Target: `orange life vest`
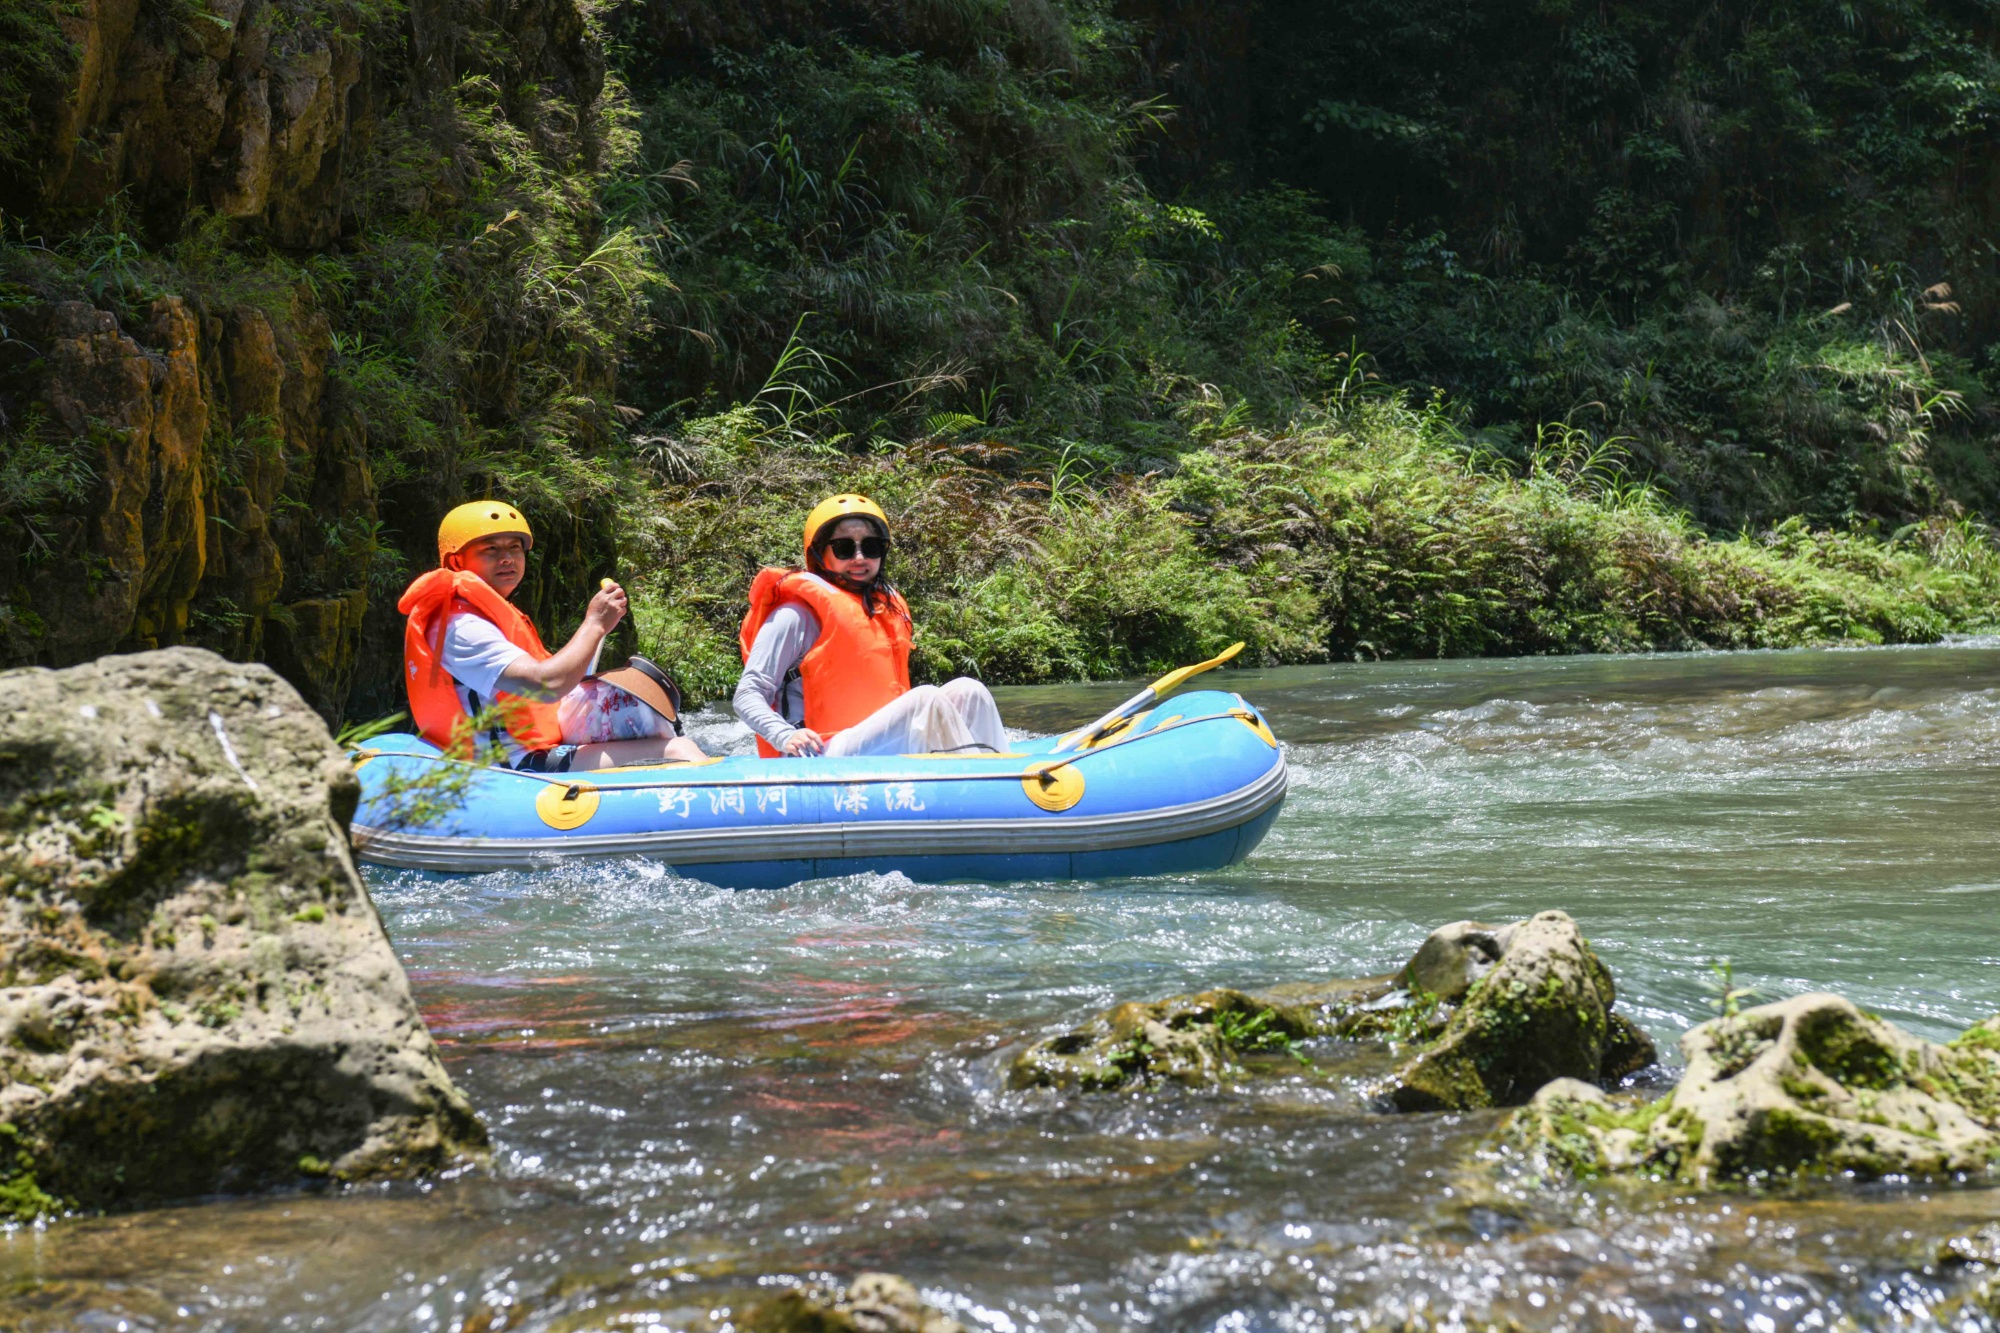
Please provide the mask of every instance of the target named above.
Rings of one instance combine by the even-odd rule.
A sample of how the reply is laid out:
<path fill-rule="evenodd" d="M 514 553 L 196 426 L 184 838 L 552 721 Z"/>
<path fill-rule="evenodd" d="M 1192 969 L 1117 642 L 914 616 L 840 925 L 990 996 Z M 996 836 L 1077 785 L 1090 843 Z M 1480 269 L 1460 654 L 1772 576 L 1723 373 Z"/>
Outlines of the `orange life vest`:
<path fill-rule="evenodd" d="M 473 572 L 438 568 L 417 577 L 399 600 L 398 610 L 408 617 L 405 638 L 405 682 L 413 720 L 423 738 L 450 754 L 469 758 L 474 750 L 470 723 L 453 680 L 440 661 L 444 634 L 453 614 L 477 614 L 497 626 L 508 641 L 540 662 L 550 657 L 529 617 Z M 498 708 L 507 731 L 528 751 L 545 750 L 563 742 L 555 704 L 504 693 L 488 702 Z"/>
<path fill-rule="evenodd" d="M 859 723 L 910 689 L 908 663 L 913 631 L 908 607 L 900 594 L 891 593 L 873 616 L 867 614 L 861 597 L 806 571 L 765 568 L 756 577 L 750 589 L 750 606 L 739 635 L 743 659 L 747 662 L 757 633 L 781 603 L 796 602 L 811 610 L 820 624 L 817 640 L 798 665 L 804 688 L 805 726 L 825 737 Z M 759 754 L 773 758 L 780 753 L 759 737 Z"/>

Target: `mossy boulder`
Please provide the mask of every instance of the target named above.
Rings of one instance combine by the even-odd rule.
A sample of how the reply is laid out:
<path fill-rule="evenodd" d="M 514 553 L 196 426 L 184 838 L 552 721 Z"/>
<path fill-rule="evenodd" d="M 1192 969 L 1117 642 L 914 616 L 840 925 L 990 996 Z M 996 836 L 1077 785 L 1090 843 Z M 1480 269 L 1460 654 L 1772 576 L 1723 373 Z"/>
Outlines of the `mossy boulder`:
<path fill-rule="evenodd" d="M 0 673 L 0 1121 L 0 1213 L 18 1217 L 70 1207 L 103 1208 L 333 1176 L 357 1178 L 432 1172 L 483 1153 L 486 1133 L 445 1072 L 352 860 L 345 830 L 359 791 L 352 769 L 316 714 L 272 671 L 188 647 L 101 660 L 67 670 Z"/>
<path fill-rule="evenodd" d="M 845 1290 L 826 1286 L 794 1287 L 756 1305 L 746 1315 L 741 1325 L 752 1333 L 965 1333 L 962 1323 L 923 1301 L 915 1286 L 901 1277 L 884 1273 L 862 1273 Z"/>
<path fill-rule="evenodd" d="M 1092 1092 L 1165 1081 L 1192 1087 L 1208 1087 L 1226 1080 L 1238 1066 L 1238 1055 L 1267 1050 L 1284 1050 L 1327 1029 L 1326 1019 L 1310 1006 L 1230 989 L 1217 989 L 1151 1003 L 1127 1002 L 1097 1017 L 1084 1027 L 1035 1043 L 1013 1061 L 1007 1079 L 1013 1088 L 1048 1087 Z"/>
<path fill-rule="evenodd" d="M 2000 1060 L 1990 1019 L 1947 1046 L 1915 1038 L 1836 995 L 1809 994 L 1700 1024 L 1681 1039 L 1688 1070 L 1671 1094 L 1644 1105 L 1622 1105 L 1593 1086 L 1574 1082 L 1550 1083 L 1501 1132 L 1502 1144 L 1527 1157 L 1541 1175 L 1583 1178 L 1632 1173 L 1705 1185 L 1802 1175 L 1945 1175 L 1986 1169 L 2000 1159 Z"/>
<path fill-rule="evenodd" d="M 1288 984 L 1255 993 L 1221 988 L 1149 1003 L 1123 1003 L 1076 1029 L 1039 1041 L 1017 1055 L 1008 1070 L 1010 1087 L 1100 1091 L 1169 1082 L 1192 1087 L 1211 1086 L 1247 1072 L 1244 1055 L 1298 1052 L 1301 1042 L 1324 1037 L 1385 1041 L 1409 1054 L 1382 1091 L 1398 1110 L 1457 1109 L 1519 1103 L 1550 1079 L 1570 1076 L 1613 1081 L 1654 1062 L 1655 1052 L 1645 1035 L 1612 1008 L 1616 996 L 1610 976 L 1566 913 L 1548 911 L 1530 920 L 1497 927 L 1465 921 L 1438 929 L 1398 973 L 1371 978 Z"/>
<path fill-rule="evenodd" d="M 1614 1010 L 1615 987 L 1611 976 L 1567 913 L 1548 911 L 1501 928 L 1461 922 L 1434 932 L 1403 972 L 1405 985 L 1447 984 L 1455 1003 L 1441 1031 L 1395 1073 L 1391 1098 L 1400 1110 L 1445 1110 L 1522 1104 L 1547 1082 L 1561 1078 L 1612 1081 L 1655 1062 L 1656 1054 L 1648 1037 Z"/>

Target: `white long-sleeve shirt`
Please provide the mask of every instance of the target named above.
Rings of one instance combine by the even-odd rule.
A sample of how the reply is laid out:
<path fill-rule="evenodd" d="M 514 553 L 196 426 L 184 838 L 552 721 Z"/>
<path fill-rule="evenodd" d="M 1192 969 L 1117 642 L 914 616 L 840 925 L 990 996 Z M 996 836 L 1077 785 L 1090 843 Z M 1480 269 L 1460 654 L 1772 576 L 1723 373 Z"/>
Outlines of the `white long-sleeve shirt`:
<path fill-rule="evenodd" d="M 813 612 L 799 603 L 787 602 L 777 607 L 758 631 L 732 699 L 733 710 L 740 719 L 769 744 L 782 751 L 785 740 L 802 726 L 805 710 L 802 678 L 792 673 L 816 643 L 821 628 Z"/>

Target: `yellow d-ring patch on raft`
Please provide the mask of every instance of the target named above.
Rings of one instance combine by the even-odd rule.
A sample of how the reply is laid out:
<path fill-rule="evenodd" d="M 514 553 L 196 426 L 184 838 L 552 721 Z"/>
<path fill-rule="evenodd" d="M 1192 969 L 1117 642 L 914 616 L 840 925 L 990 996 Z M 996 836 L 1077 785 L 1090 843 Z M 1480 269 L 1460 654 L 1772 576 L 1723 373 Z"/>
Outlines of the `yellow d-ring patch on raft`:
<path fill-rule="evenodd" d="M 1248 727 L 1271 747 L 1278 748 L 1278 742 L 1274 734 L 1263 720 L 1254 714 L 1246 711 L 1232 711 L 1231 715 Z"/>
<path fill-rule="evenodd" d="M 1084 775 L 1074 767 L 1060 760 L 1042 760 L 1028 765 L 1028 775 L 1022 779 L 1022 786 L 1029 799 L 1040 808 L 1051 811 L 1063 811 L 1074 807 L 1083 797 L 1085 790 Z"/>
<path fill-rule="evenodd" d="M 565 831 L 577 828 L 588 822 L 598 810 L 601 798 L 598 789 L 588 783 L 546 784 L 536 798 L 536 810 L 541 819 L 552 828 Z"/>
<path fill-rule="evenodd" d="M 1104 734 L 1087 743 L 1079 743 L 1077 748 L 1082 752 L 1128 739 L 1138 734 L 1139 729 L 1144 726 L 1151 715 L 1152 710 L 1146 710 L 1127 718 L 1120 719 L 1108 727 Z"/>

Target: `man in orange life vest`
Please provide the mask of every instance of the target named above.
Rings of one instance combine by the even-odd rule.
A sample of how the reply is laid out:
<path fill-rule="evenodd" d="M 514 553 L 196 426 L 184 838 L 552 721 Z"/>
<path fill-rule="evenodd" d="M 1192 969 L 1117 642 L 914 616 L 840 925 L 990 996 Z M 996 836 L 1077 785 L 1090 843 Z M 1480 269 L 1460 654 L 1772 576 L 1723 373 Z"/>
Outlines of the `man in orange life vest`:
<path fill-rule="evenodd" d="M 498 501 L 478 501 L 459 506 L 446 515 L 439 529 L 440 567 L 419 577 L 398 602 L 407 618 L 405 682 L 414 720 L 423 737 L 442 749 L 465 756 L 473 751 L 472 719 L 487 715 L 487 739 L 499 746 L 509 766 L 536 771 L 579 771 L 627 764 L 704 758 L 699 746 L 679 734 L 679 693 L 668 676 L 643 658 L 634 657 L 629 668 L 591 675 L 601 644 L 628 611 L 626 593 L 609 579 L 592 599 L 579 629 L 559 651 L 548 652 L 528 616 L 507 600 L 523 581 L 533 533 L 517 509 Z"/>
<path fill-rule="evenodd" d="M 908 671 L 912 629 L 907 603 L 884 576 L 890 533 L 885 513 L 865 496 L 834 495 L 814 509 L 804 525 L 804 569 L 763 569 L 752 584 L 749 611 L 739 635 L 745 668 L 732 699 L 736 714 L 757 733 L 759 751 L 768 757 L 824 754 L 836 756 L 1005 751 L 1008 741 L 994 701 L 984 685 L 968 678 L 911 689 Z"/>

